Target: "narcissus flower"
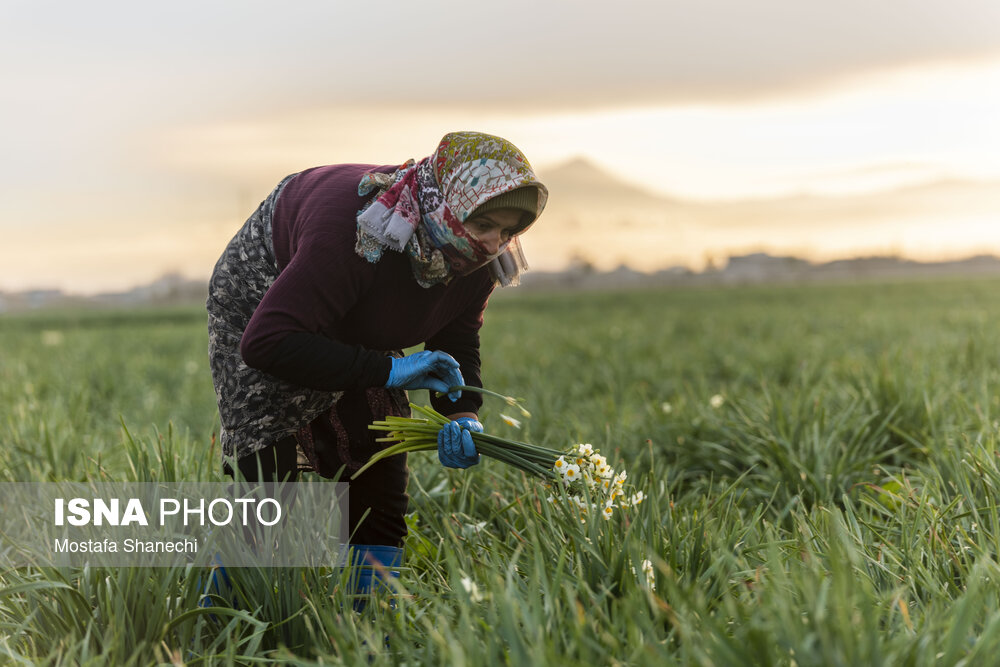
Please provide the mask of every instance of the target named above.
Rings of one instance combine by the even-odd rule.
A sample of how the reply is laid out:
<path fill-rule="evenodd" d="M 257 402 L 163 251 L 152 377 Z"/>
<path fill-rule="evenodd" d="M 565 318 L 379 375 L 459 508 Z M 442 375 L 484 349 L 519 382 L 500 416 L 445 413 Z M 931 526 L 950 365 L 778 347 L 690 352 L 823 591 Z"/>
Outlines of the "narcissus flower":
<path fill-rule="evenodd" d="M 474 581 L 468 577 L 462 577 L 461 583 L 466 592 L 469 596 L 472 602 L 478 602 L 483 600 L 483 597 Z"/>
<path fill-rule="evenodd" d="M 530 418 L 531 416 L 530 412 L 521 405 L 519 399 L 509 396 L 504 396 L 503 398 L 507 404 L 513 407 L 517 407 L 521 413 L 523 417 Z"/>
<path fill-rule="evenodd" d="M 519 420 L 503 414 L 500 414 L 501 419 L 504 423 L 517 429 L 520 429 L 521 423 Z"/>
<path fill-rule="evenodd" d="M 655 590 L 655 582 L 653 566 L 650 560 L 646 559 L 641 562 L 641 569 L 644 575 L 647 585 L 651 590 Z M 636 575 L 636 571 L 633 565 L 631 569 L 632 573 Z"/>

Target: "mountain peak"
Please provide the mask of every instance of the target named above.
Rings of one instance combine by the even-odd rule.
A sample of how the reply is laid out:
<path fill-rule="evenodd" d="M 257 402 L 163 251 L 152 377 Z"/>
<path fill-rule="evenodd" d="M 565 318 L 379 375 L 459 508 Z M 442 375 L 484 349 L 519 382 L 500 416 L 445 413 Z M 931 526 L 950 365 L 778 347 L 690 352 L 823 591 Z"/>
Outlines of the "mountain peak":
<path fill-rule="evenodd" d="M 577 200 L 614 200 L 642 205 L 671 203 L 670 199 L 649 192 L 611 173 L 583 156 L 577 156 L 553 167 L 541 170 L 540 178 L 546 185 L 555 198 L 565 197 Z"/>
<path fill-rule="evenodd" d="M 559 179 L 613 181 L 618 179 L 583 156 L 575 156 L 564 162 L 545 170 L 547 176 Z"/>

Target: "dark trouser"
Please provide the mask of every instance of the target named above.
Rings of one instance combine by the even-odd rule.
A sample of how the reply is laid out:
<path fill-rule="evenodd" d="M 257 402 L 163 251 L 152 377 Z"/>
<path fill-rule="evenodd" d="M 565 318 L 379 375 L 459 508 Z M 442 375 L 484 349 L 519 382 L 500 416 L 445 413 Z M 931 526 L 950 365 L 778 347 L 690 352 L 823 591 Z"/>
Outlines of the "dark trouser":
<path fill-rule="evenodd" d="M 406 492 L 408 473 L 405 454 L 382 459 L 356 479 L 350 480 L 350 473 L 344 473 L 341 478 L 349 483 L 349 520 L 352 544 L 401 547 L 407 531 L 404 517 L 407 509 L 408 499 Z M 297 481 L 299 475 L 295 439 L 290 437 L 255 454 L 238 460 L 240 475 L 249 482 Z M 326 459 L 325 469 L 337 470 L 343 465 L 336 462 L 336 451 L 330 448 L 318 453 Z"/>

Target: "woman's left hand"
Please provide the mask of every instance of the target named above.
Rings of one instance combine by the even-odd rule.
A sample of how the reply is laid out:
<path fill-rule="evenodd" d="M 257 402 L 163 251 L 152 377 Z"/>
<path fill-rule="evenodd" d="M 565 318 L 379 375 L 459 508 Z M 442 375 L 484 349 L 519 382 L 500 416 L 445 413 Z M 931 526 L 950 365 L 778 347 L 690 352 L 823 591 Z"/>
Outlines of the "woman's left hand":
<path fill-rule="evenodd" d="M 439 460 L 443 466 L 454 468 L 466 468 L 479 463 L 480 457 L 471 436 L 473 432 L 480 433 L 484 431 L 483 425 L 474 417 L 460 417 L 444 425 L 437 434 Z"/>

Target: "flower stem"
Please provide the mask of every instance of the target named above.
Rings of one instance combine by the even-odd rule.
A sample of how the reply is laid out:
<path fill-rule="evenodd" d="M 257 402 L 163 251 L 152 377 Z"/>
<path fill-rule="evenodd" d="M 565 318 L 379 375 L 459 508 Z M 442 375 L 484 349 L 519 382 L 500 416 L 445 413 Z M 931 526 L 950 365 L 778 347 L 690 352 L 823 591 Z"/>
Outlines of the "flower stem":
<path fill-rule="evenodd" d="M 467 391 L 491 396 L 500 399 L 509 405 L 517 408 L 524 417 L 529 418 L 532 414 L 521 405 L 522 399 L 512 397 L 479 387 L 463 385 L 457 385 L 449 388 L 449 392 L 456 391 Z M 438 397 L 442 396 L 444 392 L 436 392 Z"/>
<path fill-rule="evenodd" d="M 432 451 L 437 449 L 437 435 L 441 427 L 449 423 L 449 419 L 431 408 L 410 403 L 411 410 L 422 417 L 408 417 L 390 416 L 369 426 L 371 430 L 387 432 L 387 437 L 378 438 L 377 442 L 395 443 L 375 453 L 350 479 L 355 479 L 381 459 L 398 454 L 419 451 Z M 543 477 L 551 477 L 556 474 L 552 469 L 553 464 L 563 452 L 548 448 L 503 438 L 486 433 L 472 433 L 471 437 L 480 453 L 531 474 Z M 506 400 L 516 400 L 483 390 Z"/>

